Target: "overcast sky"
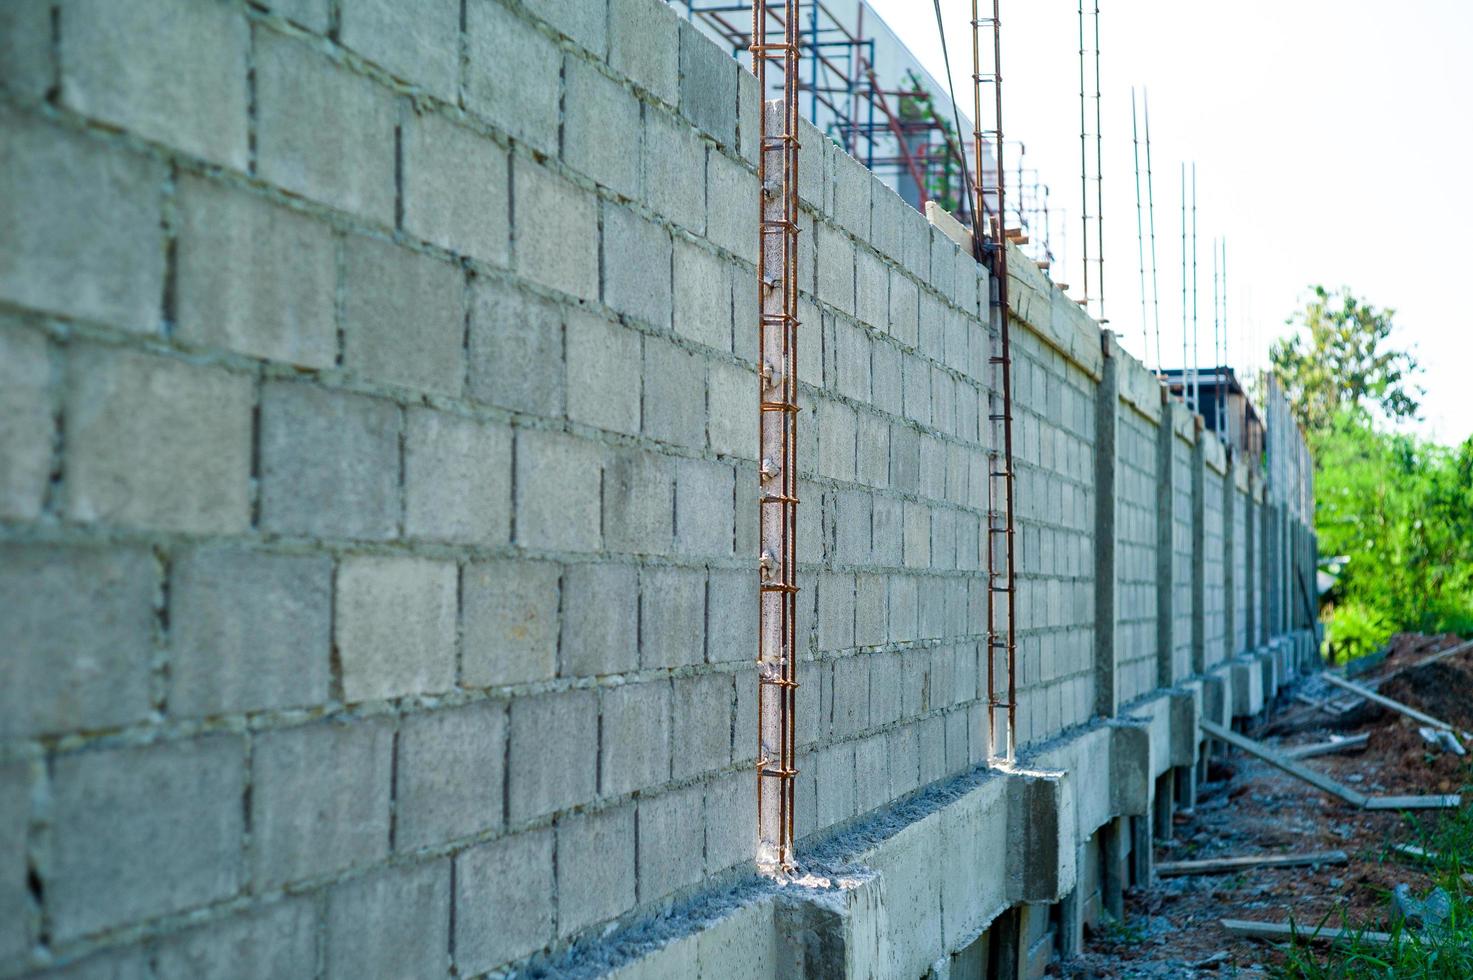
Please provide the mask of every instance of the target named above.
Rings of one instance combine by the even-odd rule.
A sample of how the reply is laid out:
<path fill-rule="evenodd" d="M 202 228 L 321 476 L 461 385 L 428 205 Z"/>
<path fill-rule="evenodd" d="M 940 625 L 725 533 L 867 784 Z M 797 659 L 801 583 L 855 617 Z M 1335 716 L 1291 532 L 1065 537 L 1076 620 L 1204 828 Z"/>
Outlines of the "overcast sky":
<path fill-rule="evenodd" d="M 1181 360 L 1180 163 L 1197 162 L 1199 334 L 1202 364 L 1211 362 L 1211 240 L 1226 237 L 1229 269 L 1229 361 L 1262 366 L 1267 347 L 1312 283 L 1347 285 L 1371 303 L 1396 309 L 1397 341 L 1413 348 L 1426 369 L 1422 433 L 1448 443 L 1473 435 L 1473 283 L 1468 282 L 1473 219 L 1473 3 L 1466 0 L 1284 0 L 1210 4 L 1191 0 L 1101 0 L 1106 315 L 1129 351 L 1142 353 L 1130 88 L 1149 89 L 1163 354 L 1169 367 Z M 1054 274 L 1079 290 L 1080 196 L 1077 3 L 1072 0 L 1003 0 L 1006 135 L 1026 142 L 1028 156 L 1069 216 L 1068 269 Z M 869 0 L 937 78 L 945 78 L 931 0 Z M 958 102 L 970 107 L 970 0 L 942 0 Z"/>

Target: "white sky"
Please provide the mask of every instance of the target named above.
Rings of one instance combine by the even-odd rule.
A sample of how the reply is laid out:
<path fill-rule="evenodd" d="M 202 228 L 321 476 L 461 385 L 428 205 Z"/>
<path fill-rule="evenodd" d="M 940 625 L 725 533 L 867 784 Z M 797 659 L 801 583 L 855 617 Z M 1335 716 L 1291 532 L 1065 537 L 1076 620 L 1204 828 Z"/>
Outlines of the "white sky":
<path fill-rule="evenodd" d="M 1181 360 L 1180 163 L 1197 161 L 1199 346 L 1203 366 L 1212 361 L 1211 240 L 1225 235 L 1228 249 L 1230 362 L 1257 367 L 1310 284 L 1347 285 L 1371 303 L 1396 309 L 1396 342 L 1413 348 L 1425 368 L 1422 434 L 1452 444 L 1473 433 L 1473 326 L 1467 311 L 1473 292 L 1464 272 L 1473 261 L 1473 3 L 1468 0 L 1253 0 L 1212 4 L 1191 0 L 1101 0 L 1106 313 L 1128 350 L 1141 354 L 1141 321 L 1129 88 L 1149 87 L 1163 359 L 1172 367 Z M 1069 212 L 1068 270 L 1055 269 L 1055 278 L 1080 288 L 1080 172 L 1077 3 L 1072 0 L 1002 0 L 1005 134 L 1027 144 L 1027 160 L 1051 187 L 1051 202 Z M 937 79 L 945 77 L 931 0 L 869 0 Z M 971 106 L 970 0 L 942 0 L 958 103 Z"/>

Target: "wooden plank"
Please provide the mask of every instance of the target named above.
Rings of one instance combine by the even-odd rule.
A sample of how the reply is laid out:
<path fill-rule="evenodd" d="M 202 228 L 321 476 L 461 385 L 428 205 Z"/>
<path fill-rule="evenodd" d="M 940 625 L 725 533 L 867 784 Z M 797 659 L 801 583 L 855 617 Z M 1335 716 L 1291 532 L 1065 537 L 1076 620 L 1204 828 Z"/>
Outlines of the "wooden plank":
<path fill-rule="evenodd" d="M 1406 705 L 1354 683 L 1325 672 L 1324 679 L 1328 682 L 1383 706 L 1435 728 L 1455 732 L 1453 726 L 1446 722 L 1432 717 Z"/>
<path fill-rule="evenodd" d="M 1445 795 L 1400 796 L 1373 796 L 1368 798 L 1364 808 L 1370 810 L 1448 809 L 1458 808 L 1461 804 L 1461 797 L 1455 794 Z"/>
<path fill-rule="evenodd" d="M 1238 748 L 1325 792 L 1359 808 L 1364 808 L 1368 798 L 1363 794 L 1351 789 L 1320 773 L 1315 772 L 1272 749 L 1203 718 L 1199 723 L 1200 728 L 1209 735 Z"/>
<path fill-rule="evenodd" d="M 1262 939 L 1285 940 L 1296 938 L 1306 941 L 1337 942 L 1358 940 L 1369 944 L 1385 945 L 1391 941 L 1391 935 L 1386 933 L 1324 927 L 1316 929 L 1296 928 L 1287 923 L 1254 922 L 1246 920 L 1222 919 L 1219 924 L 1231 935 Z"/>
<path fill-rule="evenodd" d="M 1367 745 L 1369 736 L 1367 732 L 1362 734 L 1334 739 L 1329 741 L 1294 747 L 1285 750 L 1284 755 L 1289 758 L 1300 759 L 1322 755 L 1363 750 Z"/>
<path fill-rule="evenodd" d="M 1331 851 L 1290 854 L 1269 854 L 1222 858 L 1163 862 L 1155 864 L 1155 871 L 1162 876 L 1174 876 L 1221 873 L 1259 867 L 1294 867 L 1310 865 L 1347 863 L 1348 857 L 1345 851 L 1336 850 Z"/>

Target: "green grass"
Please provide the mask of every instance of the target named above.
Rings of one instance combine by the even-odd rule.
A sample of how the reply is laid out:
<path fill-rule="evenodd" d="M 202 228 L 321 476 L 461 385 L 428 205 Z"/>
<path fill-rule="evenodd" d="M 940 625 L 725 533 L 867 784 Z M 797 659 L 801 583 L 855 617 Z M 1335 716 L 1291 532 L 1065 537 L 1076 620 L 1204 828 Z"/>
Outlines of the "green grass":
<path fill-rule="evenodd" d="M 1435 859 L 1419 864 L 1452 898 L 1452 915 L 1443 929 L 1432 931 L 1393 925 L 1389 944 L 1365 940 L 1366 928 L 1342 920 L 1298 925 L 1306 935 L 1323 925 L 1355 930 L 1345 940 L 1332 946 L 1297 938 L 1288 947 L 1286 962 L 1277 970 L 1279 976 L 1309 980 L 1344 980 L 1364 978 L 1448 978 L 1454 980 L 1473 978 L 1473 887 L 1462 876 L 1473 868 L 1473 806 L 1465 806 L 1457 812 L 1434 819 L 1408 817 L 1407 843 L 1414 843 L 1435 854 Z M 1386 859 L 1410 863 L 1415 860 L 1388 851 Z M 1388 919 L 1392 918 L 1388 895 Z"/>

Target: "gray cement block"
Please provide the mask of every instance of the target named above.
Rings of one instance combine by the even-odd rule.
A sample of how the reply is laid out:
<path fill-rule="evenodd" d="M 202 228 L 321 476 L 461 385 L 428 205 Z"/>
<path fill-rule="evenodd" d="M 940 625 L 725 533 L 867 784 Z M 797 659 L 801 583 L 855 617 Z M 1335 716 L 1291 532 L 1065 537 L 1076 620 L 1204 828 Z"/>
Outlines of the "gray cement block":
<path fill-rule="evenodd" d="M 564 333 L 561 309 L 550 302 L 499 280 L 477 279 L 473 284 L 469 338 L 469 395 L 484 403 L 546 417 L 562 417 L 565 399 L 563 353 Z"/>
<path fill-rule="evenodd" d="M 869 249 L 857 249 L 856 254 L 856 318 L 878 331 L 887 331 L 889 324 L 889 297 L 890 271 Z"/>
<path fill-rule="evenodd" d="M 261 527 L 274 533 L 385 540 L 397 534 L 400 507 L 398 479 L 399 461 L 400 409 L 388 401 L 293 382 L 269 382 L 262 386 L 260 402 Z"/>
<path fill-rule="evenodd" d="M 336 247 L 331 229 L 319 221 L 253 196 L 186 175 L 179 180 L 179 209 L 176 336 L 189 345 L 230 350 L 265 359 L 316 368 L 332 367 L 337 353 L 334 301 L 336 286 Z"/>
<path fill-rule="evenodd" d="M 889 316 L 889 331 L 899 343 L 909 348 L 915 348 L 919 341 L 919 289 L 915 281 L 898 269 L 891 269 L 890 276 Z"/>
<path fill-rule="evenodd" d="M 147 551 L 127 549 L 85 549 L 13 544 L 5 547 L 0 565 L 0 635 L 4 636 L 10 682 L 0 687 L 0 734 L 15 737 L 115 727 L 144 719 L 150 713 L 150 666 L 154 656 L 154 606 L 160 575 L 156 560 Z"/>
<path fill-rule="evenodd" d="M 753 216 L 758 213 L 758 190 L 756 176 L 739 163 L 713 149 L 707 156 L 706 182 L 708 211 L 706 225 L 706 237 L 713 244 L 752 264 L 756 263 L 759 240 Z"/>
<path fill-rule="evenodd" d="M 566 937 L 586 927 L 618 915 L 634 906 L 636 873 L 635 834 L 635 807 L 631 804 L 597 813 L 572 816 L 557 823 L 557 923 L 559 937 Z"/>
<path fill-rule="evenodd" d="M 14 0 L 0 7 L 0 88 L 27 102 L 38 102 L 45 98 L 56 74 L 52 62 L 52 4 L 43 0 Z"/>
<path fill-rule="evenodd" d="M 724 456 L 756 461 L 759 441 L 755 423 L 758 385 L 755 371 L 716 360 L 710 366 L 708 381 L 707 434 L 711 450 Z"/>
<path fill-rule="evenodd" d="M 601 542 L 599 501 L 602 460 L 600 450 L 592 444 L 564 433 L 520 428 L 516 435 L 515 498 L 515 534 L 517 543 L 525 547 L 580 551 L 594 551 Z"/>
<path fill-rule="evenodd" d="M 391 93 L 370 81 L 336 65 L 306 43 L 263 30 L 256 35 L 257 170 L 262 178 L 294 193 L 386 225 L 393 223 L 395 208 L 395 112 Z M 313 99 L 300 98 L 303 91 L 316 93 Z"/>
<path fill-rule="evenodd" d="M 243 12 L 221 5 L 192 3 L 188 0 L 161 0 L 120 10 L 102 0 L 82 0 L 61 9 L 61 93 L 63 102 L 77 112 L 209 161 L 242 171 L 247 167 L 247 59 L 251 35 Z"/>
<path fill-rule="evenodd" d="M 28 827 L 32 805 L 33 783 L 32 766 L 24 761 L 12 761 L 0 765 L 0 954 L 9 962 L 20 962 L 33 943 L 39 915 L 28 890 Z"/>
<path fill-rule="evenodd" d="M 506 745 L 506 708 L 502 702 L 481 702 L 457 708 L 412 715 L 401 723 L 396 761 L 396 851 L 436 846 L 455 840 L 499 829 L 502 825 L 504 772 Z"/>
<path fill-rule="evenodd" d="M 466 564 L 462 577 L 462 683 L 478 687 L 490 687 L 551 679 L 555 675 L 559 624 L 560 569 L 551 563 L 508 560 Z"/>
<path fill-rule="evenodd" d="M 642 904 L 666 897 L 678 889 L 700 882 L 704 871 L 705 822 L 704 786 L 697 784 L 651 798 L 643 797 L 638 801 L 637 868 L 638 901 Z"/>
<path fill-rule="evenodd" d="M 856 436 L 857 420 L 854 409 L 839 401 L 825 401 L 820 403 L 816 425 L 819 429 L 819 457 L 817 471 L 818 475 L 845 482 L 853 481 L 855 473 Z"/>
<path fill-rule="evenodd" d="M 643 165 L 641 157 L 641 105 L 630 89 L 580 58 L 566 57 L 564 63 L 565 82 L 562 152 L 564 162 L 587 177 L 630 200 L 639 199 Z"/>
<path fill-rule="evenodd" d="M 464 102 L 468 111 L 487 119 L 515 139 L 542 153 L 553 154 L 557 152 L 562 56 L 557 44 L 528 22 L 499 3 L 483 0 L 465 6 L 466 81 Z"/>
<path fill-rule="evenodd" d="M 598 204 L 592 195 L 519 155 L 514 160 L 514 206 L 513 250 L 515 270 L 530 281 L 582 300 L 592 301 L 599 297 L 599 257 Z"/>
<path fill-rule="evenodd" d="M 705 812 L 706 822 L 705 872 L 712 874 L 742 862 L 751 861 L 756 853 L 756 810 L 755 773 L 745 771 L 725 775 L 705 784 L 706 792 Z"/>
<path fill-rule="evenodd" d="M 395 867 L 337 885 L 327 892 L 324 937 L 327 979 L 334 980 L 372 976 L 440 976 L 448 972 L 450 961 L 448 946 L 451 917 L 451 870 L 449 861 L 443 860 L 420 865 Z"/>
<path fill-rule="evenodd" d="M 413 537 L 489 547 L 507 543 L 510 531 L 511 501 L 511 428 L 494 422 L 483 422 L 415 406 L 407 412 L 405 431 L 405 535 Z"/>
<path fill-rule="evenodd" d="M 316 33 L 325 34 L 329 26 L 329 0 L 270 0 L 264 5 L 272 12 Z"/>
<path fill-rule="evenodd" d="M 706 366 L 700 358 L 662 339 L 650 337 L 644 341 L 644 369 L 642 375 L 645 386 L 643 432 L 651 438 L 689 448 L 699 448 L 705 445 L 706 401 Z"/>
<path fill-rule="evenodd" d="M 707 625 L 706 658 L 710 664 L 751 660 L 755 655 L 755 631 L 758 619 L 758 577 L 755 569 L 714 569 L 710 571 L 707 592 Z"/>
<path fill-rule="evenodd" d="M 816 753 L 817 785 L 817 804 L 816 823 L 819 828 L 831 827 L 846 820 L 855 815 L 856 793 L 853 743 L 845 743 L 826 748 Z"/>
<path fill-rule="evenodd" d="M 157 980 L 196 980 L 200 978 L 235 977 L 241 980 L 272 980 L 277 977 L 311 975 L 315 972 L 317 957 L 317 912 L 315 903 L 309 898 L 288 898 L 164 940 L 157 946 L 154 969 Z"/>
<path fill-rule="evenodd" d="M 609 0 L 609 62 L 611 67 L 668 105 L 676 105 L 678 98 L 679 61 L 678 20 L 674 11 L 659 0 Z"/>
<path fill-rule="evenodd" d="M 170 712 L 183 717 L 225 714 L 323 704 L 329 699 L 331 642 L 332 563 L 326 556 L 281 555 L 223 546 L 192 549 L 176 556 L 172 566 L 169 595 Z"/>
<path fill-rule="evenodd" d="M 35 520 L 41 513 L 50 480 L 52 445 L 55 434 L 51 391 L 52 375 L 48 343 L 43 335 L 8 317 L 0 318 L 0 458 L 7 462 L 0 474 L 0 516 L 17 520 Z"/>
<path fill-rule="evenodd" d="M 670 668 L 701 663 L 704 659 L 707 611 L 706 602 L 707 579 L 704 568 L 646 567 L 640 571 L 640 663 L 643 668 Z"/>
<path fill-rule="evenodd" d="M 599 790 L 601 796 L 612 797 L 662 784 L 670 778 L 671 745 L 670 734 L 670 686 L 664 679 L 646 683 L 623 685 L 604 690 L 601 695 Z"/>
<path fill-rule="evenodd" d="M 341 0 L 338 33 L 341 43 L 363 55 L 396 77 L 445 101 L 455 104 L 459 90 L 460 4 L 455 0 L 435 0 L 408 6 L 389 0 Z"/>
<path fill-rule="evenodd" d="M 508 798 L 508 820 L 514 825 L 587 802 L 595 798 L 598 748 L 598 718 L 597 693 L 581 689 L 514 699 L 510 707 Z"/>
<path fill-rule="evenodd" d="M 569 311 L 566 324 L 566 381 L 568 417 L 574 421 L 628 435 L 638 435 L 641 423 L 641 382 L 642 336 L 632 328 L 583 311 Z M 632 276 L 637 288 L 641 273 Z"/>
<path fill-rule="evenodd" d="M 462 973 L 476 974 L 520 958 L 545 945 L 553 936 L 554 836 L 550 828 L 503 838 L 465 851 L 456 857 L 454 938 L 457 964 Z"/>
<path fill-rule="evenodd" d="M 452 124 L 435 114 L 407 116 L 402 132 L 403 222 L 406 230 L 451 251 L 502 267 L 510 264 L 509 159 L 504 147 L 470 130 Z"/>
<path fill-rule="evenodd" d="M 37 975 L 44 980 L 155 980 L 146 946 L 140 944 L 130 947 L 110 949 L 72 962 L 66 966 Z"/>
<path fill-rule="evenodd" d="M 733 344 L 733 272 L 728 264 L 710 251 L 677 239 L 674 248 L 673 273 L 673 328 L 676 334 L 721 351 L 731 351 Z M 750 325 L 744 322 L 740 326 L 744 330 Z"/>
<path fill-rule="evenodd" d="M 465 275 L 458 266 L 378 240 L 350 235 L 344 245 L 344 296 L 342 307 L 343 362 L 347 369 L 364 377 L 410 388 L 417 392 L 458 396 L 464 379 Z"/>
<path fill-rule="evenodd" d="M 243 375 L 110 348 L 82 346 L 72 352 L 66 398 L 66 510 L 74 520 L 202 533 L 240 531 L 250 523 L 252 381 Z"/>
<path fill-rule="evenodd" d="M 53 860 L 45 886 L 53 941 L 65 942 L 106 929 L 222 900 L 235 894 L 243 882 L 241 862 L 244 825 L 240 802 L 245 786 L 245 746 L 241 737 L 220 735 L 147 747 L 82 752 L 58 758 L 53 765 Z"/>
<path fill-rule="evenodd" d="M 661 329 L 667 329 L 671 323 L 672 249 L 670 234 L 662 226 L 643 219 L 627 208 L 605 203 L 603 207 L 602 233 L 602 293 L 604 302 L 616 311 Z"/>
<path fill-rule="evenodd" d="M 852 574 L 821 573 L 818 582 L 818 647 L 820 651 L 830 651 L 846 649 L 854 645 L 855 580 Z"/>
<path fill-rule="evenodd" d="M 604 470 L 603 499 L 603 525 L 605 533 L 605 547 L 610 551 L 629 554 L 660 555 L 670 552 L 673 532 L 673 468 L 669 459 L 649 453 L 630 450 L 614 452 Z"/>
<path fill-rule="evenodd" d="M 852 315 L 855 310 L 855 248 L 853 242 L 838 229 L 826 223 L 820 223 L 816 228 L 817 272 L 816 294 L 819 300 Z"/>
<path fill-rule="evenodd" d="M 870 234 L 871 214 L 871 174 L 864 165 L 830 142 L 826 149 L 831 156 L 830 160 L 834 221 L 861 241 L 868 239 Z"/>
<path fill-rule="evenodd" d="M 598 563 L 567 566 L 563 580 L 563 618 L 560 642 L 561 675 L 566 676 L 599 676 L 633 670 L 638 666 L 637 606 L 638 602 L 638 569 L 631 565 Z"/>
<path fill-rule="evenodd" d="M 363 557 L 343 558 L 336 579 L 334 638 L 341 664 L 343 698 L 350 703 L 448 691 L 455 683 L 457 612 L 457 569 L 455 563 L 407 557 Z"/>
<path fill-rule="evenodd" d="M 252 760 L 250 877 L 255 888 L 262 889 L 363 866 L 382 860 L 388 854 L 393 730 L 387 719 L 360 719 L 346 724 L 329 722 L 263 733 L 255 739 Z"/>
<path fill-rule="evenodd" d="M 733 680 L 730 674 L 717 673 L 674 679 L 672 699 L 672 730 L 675 749 L 672 759 L 672 777 L 678 779 L 724 767 L 731 761 L 733 729 L 732 728 Z"/>
<path fill-rule="evenodd" d="M 703 234 L 706 227 L 707 186 L 707 146 L 684 120 L 647 105 L 644 110 L 642 194 L 646 203 L 652 210 L 692 233 Z"/>
<path fill-rule="evenodd" d="M 759 118 L 761 94 L 758 89 L 755 77 L 747 64 L 739 61 L 737 81 L 738 97 L 738 131 L 737 136 L 740 153 L 745 161 L 756 167 L 760 142 L 760 129 Z"/>
<path fill-rule="evenodd" d="M 608 45 L 607 28 L 607 15 L 608 0 L 528 0 L 524 5 L 536 16 L 556 31 L 601 59 L 605 57 Z"/>
<path fill-rule="evenodd" d="M 731 147 L 735 146 L 737 115 L 737 63 L 730 54 L 688 20 L 679 24 L 679 101 L 681 113 L 699 128 L 716 139 L 719 145 Z"/>

